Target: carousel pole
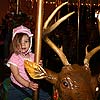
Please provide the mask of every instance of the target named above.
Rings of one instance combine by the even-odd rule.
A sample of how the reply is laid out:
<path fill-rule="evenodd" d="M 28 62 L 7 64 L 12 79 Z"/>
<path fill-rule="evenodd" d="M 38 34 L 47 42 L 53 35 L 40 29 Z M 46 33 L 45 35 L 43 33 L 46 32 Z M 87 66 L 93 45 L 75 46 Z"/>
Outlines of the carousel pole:
<path fill-rule="evenodd" d="M 78 25 L 77 38 L 77 63 L 79 59 L 78 60 L 79 54 L 79 39 L 80 27 L 80 0 L 78 0 L 78 6 L 77 4 L 78 8 Z"/>
<path fill-rule="evenodd" d="M 100 12 L 99 10 L 98 17 L 98 24 L 99 34 L 100 36 Z"/>
<path fill-rule="evenodd" d="M 100 10 L 98 10 L 98 26 L 99 32 L 99 37 L 100 35 Z M 98 0 L 98 9 L 100 8 L 100 0 Z"/>
<path fill-rule="evenodd" d="M 98 27 L 99 33 L 99 37 L 100 35 L 100 11 L 99 10 L 95 12 L 95 18 L 97 18 Z"/>
<path fill-rule="evenodd" d="M 17 3 L 16 14 L 20 13 L 19 12 L 19 0 L 17 0 Z"/>
<path fill-rule="evenodd" d="M 69 0 L 68 1 L 68 14 L 69 12 Z M 68 25 L 69 23 L 69 17 L 68 19 Z"/>
<path fill-rule="evenodd" d="M 42 26 L 43 22 L 44 6 L 44 0 L 37 0 L 37 12 L 36 19 L 37 17 L 36 22 L 35 36 L 35 62 L 39 64 L 39 62 L 41 58 L 41 52 L 42 38 L 42 29 L 43 31 L 42 27 L 43 25 Z M 38 91 L 39 90 L 35 91 L 33 96 L 33 100 L 39 100 L 38 97 Z"/>

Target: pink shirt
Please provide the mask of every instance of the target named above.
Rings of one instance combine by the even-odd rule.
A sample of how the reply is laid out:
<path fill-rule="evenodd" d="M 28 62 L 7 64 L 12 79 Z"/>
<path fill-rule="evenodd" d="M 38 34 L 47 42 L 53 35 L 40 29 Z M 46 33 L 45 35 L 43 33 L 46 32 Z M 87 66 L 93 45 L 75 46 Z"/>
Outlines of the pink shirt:
<path fill-rule="evenodd" d="M 30 81 L 30 80 L 26 71 L 25 72 L 24 62 L 25 58 L 20 55 L 21 54 L 18 55 L 14 53 L 13 53 L 7 64 L 9 68 L 11 63 L 12 64 L 16 67 L 18 67 L 19 71 L 19 74 L 26 80 Z M 13 82 L 19 86 L 21 87 L 25 87 L 23 86 L 19 83 L 17 82 L 12 73 L 11 72 L 11 76 L 10 77 L 12 82 Z M 29 53 L 30 57 L 29 60 L 33 62 L 34 60 L 34 54 L 33 53 Z"/>

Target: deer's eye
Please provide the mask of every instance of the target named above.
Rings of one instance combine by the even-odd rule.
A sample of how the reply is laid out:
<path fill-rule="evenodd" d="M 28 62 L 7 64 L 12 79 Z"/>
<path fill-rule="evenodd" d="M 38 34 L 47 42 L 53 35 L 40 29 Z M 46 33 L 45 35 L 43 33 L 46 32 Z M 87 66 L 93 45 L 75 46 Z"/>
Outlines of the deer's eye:
<path fill-rule="evenodd" d="M 68 82 L 66 81 L 64 81 L 63 84 L 65 87 L 68 87 Z"/>
<path fill-rule="evenodd" d="M 69 83 L 67 79 L 63 79 L 61 83 L 62 83 L 62 87 L 64 88 L 69 87 Z"/>

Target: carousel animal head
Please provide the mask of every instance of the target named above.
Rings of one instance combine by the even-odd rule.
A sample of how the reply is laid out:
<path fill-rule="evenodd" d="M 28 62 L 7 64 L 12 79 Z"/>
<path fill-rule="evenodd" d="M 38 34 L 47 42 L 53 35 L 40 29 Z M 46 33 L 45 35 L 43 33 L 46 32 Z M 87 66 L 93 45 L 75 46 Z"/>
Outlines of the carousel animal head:
<path fill-rule="evenodd" d="M 60 8 L 66 4 L 67 3 L 63 3 L 55 9 L 53 13 L 52 13 L 44 24 L 43 31 L 43 40 L 58 54 L 64 66 L 63 65 L 62 69 L 60 73 L 56 73 L 48 69 L 44 69 L 39 65 L 35 63 L 31 62 L 27 60 L 25 62 L 25 67 L 30 76 L 34 79 L 42 79 L 44 78 L 51 83 L 54 84 L 55 89 L 57 92 L 57 94 L 60 99 L 61 100 L 95 100 L 95 94 L 97 86 L 97 78 L 92 76 L 91 73 L 91 71 L 89 67 L 89 62 L 91 58 L 96 52 L 100 50 L 100 46 L 98 46 L 89 52 L 88 53 L 88 49 L 87 51 L 88 45 L 86 48 L 86 55 L 84 60 L 84 64 L 85 65 L 81 66 L 77 64 L 70 64 L 67 59 L 65 55 L 62 50 L 57 47 L 49 38 L 48 35 L 62 22 L 70 16 L 76 12 L 72 12 L 66 15 L 53 24 L 54 25 L 48 26 L 48 25 L 51 20 L 56 13 Z"/>

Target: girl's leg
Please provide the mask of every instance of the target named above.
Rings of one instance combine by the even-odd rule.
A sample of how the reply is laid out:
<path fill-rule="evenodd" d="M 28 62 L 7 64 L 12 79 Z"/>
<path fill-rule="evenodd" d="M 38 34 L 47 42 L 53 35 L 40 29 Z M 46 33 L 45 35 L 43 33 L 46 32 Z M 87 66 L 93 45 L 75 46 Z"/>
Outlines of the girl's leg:
<path fill-rule="evenodd" d="M 51 98 L 49 94 L 47 93 L 49 92 L 46 92 L 42 89 L 40 89 L 39 92 L 39 100 L 51 100 Z"/>
<path fill-rule="evenodd" d="M 9 89 L 8 95 L 8 99 L 6 100 L 23 100 L 29 96 L 27 94 L 31 95 L 32 93 L 32 91 L 28 89 L 24 88 L 20 89 L 15 88 L 12 84 L 11 87 Z M 23 89 L 23 90 L 22 91 L 22 89 Z M 24 91 L 24 92 L 23 93 L 23 91 Z"/>

